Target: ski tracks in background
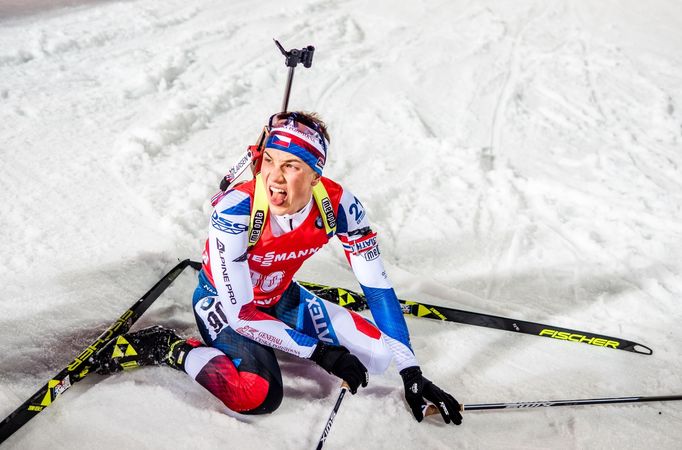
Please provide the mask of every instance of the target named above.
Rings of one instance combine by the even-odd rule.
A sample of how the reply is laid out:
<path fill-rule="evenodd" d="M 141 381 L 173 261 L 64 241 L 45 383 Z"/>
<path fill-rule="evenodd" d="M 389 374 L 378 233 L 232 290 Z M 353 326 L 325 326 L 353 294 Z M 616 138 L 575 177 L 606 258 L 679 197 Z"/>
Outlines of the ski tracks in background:
<path fill-rule="evenodd" d="M 661 111 L 670 116 L 669 95 L 635 72 L 622 53 L 588 36 L 574 19 L 557 24 L 556 17 L 572 12 L 563 5 L 536 14 L 523 25 L 508 46 L 498 45 L 498 51 L 508 51 L 508 64 L 494 109 L 489 146 L 482 147 L 479 167 L 482 181 L 473 222 L 473 231 L 489 262 L 484 290 L 478 294 L 488 298 L 503 298 L 519 288 L 509 284 L 523 280 L 522 273 L 530 271 L 546 284 L 544 267 L 574 266 L 572 295 L 567 290 L 569 305 L 585 304 L 594 293 L 584 290 L 590 271 L 613 275 L 615 284 L 638 286 L 631 261 L 643 258 L 651 252 L 665 253 L 661 247 L 648 239 L 650 226 L 667 229 L 669 243 L 675 245 L 674 212 L 665 211 L 660 197 L 647 198 L 642 192 L 656 192 L 660 195 L 678 197 L 679 184 L 667 178 L 673 157 L 661 140 L 651 138 L 659 133 L 655 127 L 627 130 L 639 121 L 635 117 L 619 118 L 648 103 L 652 106 L 651 114 L 663 121 L 669 120 Z M 557 154 L 553 164 L 582 167 L 588 170 L 576 172 L 575 185 L 553 190 L 555 167 L 538 165 L 541 152 Z M 563 76 L 555 70 L 570 62 L 564 71 L 583 73 L 582 96 L 567 97 L 561 85 L 553 86 L 546 82 Z M 617 192 L 601 185 L 601 180 L 618 176 L 621 170 L 634 181 L 633 188 Z M 607 228 L 618 231 L 616 236 L 604 236 L 598 231 L 585 233 L 587 221 L 601 220 Z M 613 131 L 614 141 L 604 141 L 604 129 Z M 539 35 L 545 38 L 541 47 L 531 38 Z M 662 178 L 653 173 L 652 167 L 665 171 Z M 628 91 L 626 79 L 634 81 L 634 89 Z M 562 143 L 574 146 L 575 151 L 559 147 Z M 553 45 L 547 46 L 547 35 L 553 35 Z M 555 129 L 544 138 L 540 133 L 548 129 Z M 542 104 L 534 101 L 538 93 L 543 99 Z M 573 157 L 573 153 L 581 153 L 582 161 Z M 675 128 L 670 123 L 662 129 Z M 585 148 L 592 149 L 587 158 Z M 561 292 L 568 287 L 557 286 Z M 538 142 L 547 146 L 539 149 Z"/>

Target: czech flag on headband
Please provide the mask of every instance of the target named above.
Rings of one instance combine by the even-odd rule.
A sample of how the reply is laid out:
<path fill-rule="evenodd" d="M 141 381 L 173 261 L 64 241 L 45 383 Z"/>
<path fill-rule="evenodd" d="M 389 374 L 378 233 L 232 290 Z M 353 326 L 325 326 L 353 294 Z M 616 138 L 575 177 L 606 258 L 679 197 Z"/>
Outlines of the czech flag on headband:
<path fill-rule="evenodd" d="M 288 137 L 283 135 L 282 135 L 277 134 L 273 135 L 272 143 L 273 145 L 278 147 L 289 148 L 291 142 L 291 138 Z"/>
<path fill-rule="evenodd" d="M 298 157 L 311 167 L 314 171 L 321 175 L 326 159 L 326 152 L 319 142 L 316 142 L 312 137 L 298 131 L 289 127 L 278 127 L 271 130 L 267 141 L 265 147 L 288 152 Z"/>

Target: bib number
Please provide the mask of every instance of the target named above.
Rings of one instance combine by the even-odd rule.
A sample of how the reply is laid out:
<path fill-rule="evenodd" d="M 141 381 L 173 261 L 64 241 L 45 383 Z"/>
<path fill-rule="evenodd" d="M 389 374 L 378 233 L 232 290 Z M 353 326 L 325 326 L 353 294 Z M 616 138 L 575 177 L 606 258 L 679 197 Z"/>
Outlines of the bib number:
<path fill-rule="evenodd" d="M 221 302 L 217 297 L 207 297 L 195 304 L 195 312 L 201 319 L 211 336 L 214 341 L 223 329 L 228 326 L 228 321 Z"/>

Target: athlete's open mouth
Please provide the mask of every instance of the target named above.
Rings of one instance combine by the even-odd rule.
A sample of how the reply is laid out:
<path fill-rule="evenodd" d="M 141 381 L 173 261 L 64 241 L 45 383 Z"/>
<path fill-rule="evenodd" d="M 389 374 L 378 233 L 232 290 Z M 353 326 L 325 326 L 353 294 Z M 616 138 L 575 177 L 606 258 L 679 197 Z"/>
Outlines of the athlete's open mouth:
<path fill-rule="evenodd" d="M 286 190 L 272 186 L 269 187 L 271 203 L 275 206 L 281 206 L 286 201 L 287 195 Z"/>

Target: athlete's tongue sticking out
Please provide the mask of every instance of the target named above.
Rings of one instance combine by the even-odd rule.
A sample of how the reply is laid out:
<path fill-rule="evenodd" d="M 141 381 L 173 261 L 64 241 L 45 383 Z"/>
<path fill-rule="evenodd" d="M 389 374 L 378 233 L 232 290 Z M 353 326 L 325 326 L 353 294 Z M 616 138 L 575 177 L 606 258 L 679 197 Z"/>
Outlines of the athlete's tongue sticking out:
<path fill-rule="evenodd" d="M 285 190 L 273 187 L 271 187 L 270 190 L 271 204 L 275 206 L 282 206 L 286 200 L 287 196 L 287 192 Z"/>
<path fill-rule="evenodd" d="M 289 114 L 271 116 L 268 128 L 268 137 L 266 141 L 261 164 L 261 176 L 267 187 L 268 193 L 268 199 L 272 213 L 279 216 L 294 213 L 306 206 L 312 197 L 312 189 L 320 180 L 326 156 L 326 143 L 322 133 L 316 126 L 297 121 L 297 114 Z"/>

